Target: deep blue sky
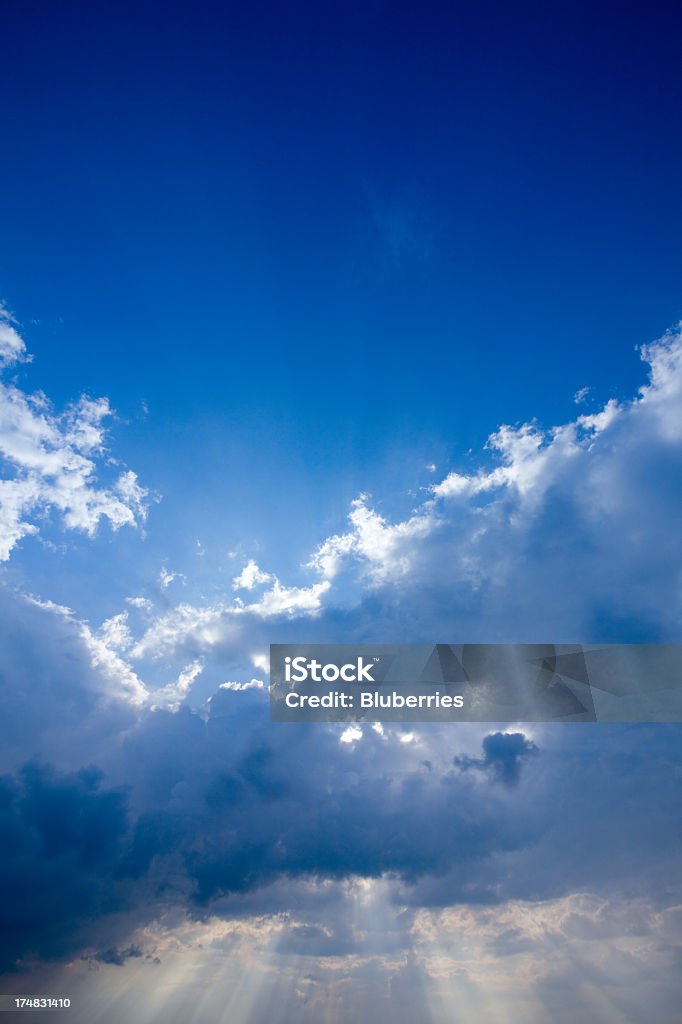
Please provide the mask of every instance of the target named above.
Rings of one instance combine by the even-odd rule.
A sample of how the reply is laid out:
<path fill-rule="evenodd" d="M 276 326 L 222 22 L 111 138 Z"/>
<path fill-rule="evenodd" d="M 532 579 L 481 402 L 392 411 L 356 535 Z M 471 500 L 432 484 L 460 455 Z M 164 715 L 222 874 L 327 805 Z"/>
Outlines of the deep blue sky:
<path fill-rule="evenodd" d="M 126 422 L 117 427 L 117 453 L 166 498 L 155 514 L 175 544 L 182 521 L 201 519 L 229 545 L 249 537 L 300 559 L 311 536 L 340 528 L 350 499 L 361 490 L 406 492 L 428 482 L 422 466 L 461 467 L 497 425 L 536 416 L 545 426 L 571 418 L 573 392 L 589 384 L 595 401 L 633 393 L 642 376 L 635 348 L 681 317 L 682 205 L 679 201 L 680 133 L 679 8 L 675 5 L 558 4 L 542 5 L 349 3 L 148 5 L 8 3 L 2 14 L 3 109 L 0 172 L 0 294 L 18 316 L 35 361 L 25 378 L 60 404 L 81 393 L 107 394 Z M 272 500 L 286 493 L 280 518 L 272 515 Z"/>
<path fill-rule="evenodd" d="M 664 332 L 682 319 L 682 89 L 680 4 L 286 2 L 165 4 L 6 0 L 0 6 L 0 298 L 17 317 L 0 319 L 0 653 L 0 875 L 0 987 L 73 997 L 73 1018 L 100 1024 L 162 1020 L 344 1024 L 365 1019 L 426 1024 L 483 1020 L 670 1024 L 679 1010 L 681 957 L 680 724 L 522 725 L 510 737 L 483 723 L 403 730 L 282 725 L 268 720 L 265 655 L 269 642 L 679 642 L 682 638 L 682 327 Z M 107 396 L 117 413 L 103 434 L 92 402 L 63 413 L 82 394 Z M 483 446 L 501 423 L 506 450 Z"/>

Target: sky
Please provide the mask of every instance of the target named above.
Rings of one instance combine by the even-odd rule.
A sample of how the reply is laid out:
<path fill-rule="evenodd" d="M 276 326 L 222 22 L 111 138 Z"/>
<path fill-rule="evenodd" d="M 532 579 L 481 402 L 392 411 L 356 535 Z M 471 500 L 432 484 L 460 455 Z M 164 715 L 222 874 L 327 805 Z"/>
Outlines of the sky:
<path fill-rule="evenodd" d="M 682 397 L 679 11 L 675 5 L 388 3 L 21 4 L 8 0 L 2 11 L 0 338 L 0 986 L 4 992 L 69 994 L 79 1021 L 322 1021 L 339 1024 L 376 1013 L 421 1024 L 562 1020 L 672 1024 L 678 1017 L 682 937 L 679 815 L 681 764 L 679 725 L 549 725 L 295 726 L 269 722 L 267 653 L 270 642 L 682 642 Z"/>

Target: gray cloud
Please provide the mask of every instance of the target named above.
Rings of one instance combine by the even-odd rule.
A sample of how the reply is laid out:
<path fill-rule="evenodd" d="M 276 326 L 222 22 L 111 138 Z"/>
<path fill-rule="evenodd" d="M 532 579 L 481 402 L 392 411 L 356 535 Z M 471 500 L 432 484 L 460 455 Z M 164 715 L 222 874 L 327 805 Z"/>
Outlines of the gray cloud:
<path fill-rule="evenodd" d="M 132 948 L 135 929 L 173 910 L 198 920 L 293 912 L 298 921 L 280 941 L 300 955 L 340 955 L 358 942 L 344 924 L 343 899 L 322 907 L 306 888 L 325 882 L 338 887 L 358 877 L 382 881 L 395 904 L 411 908 L 501 904 L 511 900 L 543 901 L 581 890 L 629 897 L 636 892 L 665 907 L 678 898 L 678 840 L 672 808 L 679 805 L 679 727 L 536 727 L 533 734 L 447 726 L 417 730 L 408 744 L 399 730 L 364 728 L 361 741 L 340 744 L 340 729 L 332 726 L 276 725 L 267 721 L 267 696 L 259 689 L 217 691 L 204 714 L 185 707 L 175 712 L 140 707 L 111 717 L 111 699 L 101 704 L 87 700 L 93 669 L 74 656 L 72 675 L 61 679 L 61 697 L 99 737 L 98 768 L 77 772 L 60 770 L 74 756 L 57 742 L 51 751 L 58 767 L 19 767 L 4 779 L 4 830 L 9 837 L 0 882 L 13 888 L 5 898 L 15 923 L 6 929 L 5 964 L 33 954 L 44 957 Z M 34 693 L 25 695 L 27 713 L 54 689 L 61 667 L 37 647 Z M 34 907 L 31 878 L 57 879 L 58 902 L 52 906 L 38 887 Z M 44 628 L 43 618 L 29 609 L 32 628 Z M 83 639 L 69 636 L 75 654 Z"/>
<path fill-rule="evenodd" d="M 453 764 L 462 771 L 477 770 L 488 772 L 492 778 L 510 787 L 517 785 L 521 777 L 521 770 L 525 762 L 539 752 L 537 746 L 522 733 L 503 733 L 499 732 L 490 734 L 483 739 L 483 757 L 457 756 L 453 759 Z"/>
<path fill-rule="evenodd" d="M 0 777 L 0 832 L 3 838 L 0 859 L 0 966 L 7 969 L 37 958 L 61 957 L 77 948 L 79 931 L 86 937 L 94 919 L 124 908 L 128 894 L 116 882 L 116 867 L 127 826 L 125 799 L 120 792 L 100 789 L 101 775 L 96 769 L 83 769 L 77 773 L 62 775 L 46 765 L 27 764 L 16 777 Z"/>

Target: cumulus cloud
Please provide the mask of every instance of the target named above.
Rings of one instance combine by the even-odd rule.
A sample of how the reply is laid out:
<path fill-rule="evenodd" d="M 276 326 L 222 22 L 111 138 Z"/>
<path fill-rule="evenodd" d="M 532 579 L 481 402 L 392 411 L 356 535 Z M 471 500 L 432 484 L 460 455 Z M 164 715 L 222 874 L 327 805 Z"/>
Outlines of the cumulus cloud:
<path fill-rule="evenodd" d="M 682 549 L 677 517 L 682 491 L 682 339 L 679 328 L 640 350 L 650 378 L 631 402 L 607 401 L 601 410 L 546 429 L 534 422 L 500 427 L 489 437 L 487 457 L 476 472 L 449 472 L 407 518 L 393 522 L 373 509 L 366 495 L 355 500 L 349 518 L 351 530 L 325 539 L 313 554 L 309 564 L 323 579 L 338 580 L 346 596 L 351 588 L 360 602 L 371 593 L 375 614 L 389 623 L 407 606 L 434 631 L 476 629 L 481 639 L 520 639 L 545 633 L 561 639 L 596 638 L 662 639 L 679 637 Z"/>
<path fill-rule="evenodd" d="M 250 559 L 243 568 L 241 572 L 233 580 L 233 589 L 240 589 L 251 590 L 258 585 L 267 583 L 272 579 L 272 575 L 261 570 L 255 560 Z"/>
<path fill-rule="evenodd" d="M 428 504 L 405 521 L 391 524 L 375 510 L 369 506 L 369 497 L 363 494 L 353 501 L 349 519 L 352 529 L 347 533 L 333 536 L 324 541 L 312 555 L 309 566 L 319 571 L 324 578 L 333 579 L 349 555 L 366 564 L 373 582 L 381 582 L 390 577 L 405 576 L 411 566 L 410 548 L 430 533 L 433 525 Z"/>
<path fill-rule="evenodd" d="M 55 825 L 55 840 L 31 830 L 32 854 L 10 842 L 6 852 L 0 885 L 13 884 L 23 899 L 9 902 L 13 914 L 25 913 L 25 923 L 5 932 L 7 964 L 36 951 L 43 957 L 138 946 L 139 931 L 173 909 L 200 922 L 209 915 L 230 919 L 285 910 L 305 925 L 326 926 L 321 949 L 341 927 L 345 910 L 308 912 L 311 888 L 371 879 L 384 883 L 387 900 L 403 907 L 474 906 L 557 899 L 569 892 L 590 891 L 609 899 L 635 886 L 642 898 L 668 906 L 680 899 L 674 881 L 678 839 L 669 810 L 680 760 L 678 727 L 649 728 L 582 730 L 547 728 L 532 740 L 526 733 L 500 734 L 480 727 L 413 729 L 407 745 L 400 729 L 342 731 L 336 727 L 279 727 L 267 723 L 266 696 L 257 684 L 220 686 L 204 711 L 163 711 L 139 706 L 134 721 L 102 736 L 96 761 L 104 776 L 40 768 L 40 820 Z M 57 856 L 61 887 L 72 903 L 58 906 L 59 939 L 46 923 L 37 927 L 25 876 L 45 873 Z M 11 769 L 4 781 L 9 834 L 25 829 L 25 768 Z M 87 860 L 87 896 L 80 896 L 84 858 L 99 840 L 99 808 L 104 816 L 116 805 L 116 827 L 101 839 L 102 854 Z M 63 699 L 72 702 L 80 684 L 72 677 L 63 690 Z M 308 930 L 293 937 L 315 952 L 314 933 Z M 112 905 L 91 904 L 92 895 L 111 890 Z M 362 938 L 346 934 L 345 951 L 362 950 Z M 60 828 L 65 788 L 71 809 Z M 623 815 L 623 808 L 635 806 L 638 816 Z"/>
<path fill-rule="evenodd" d="M 229 681 L 219 684 L 219 689 L 225 689 L 239 692 L 251 689 L 265 689 L 265 684 L 263 680 L 253 678 L 247 682 Z"/>
<path fill-rule="evenodd" d="M 60 977 L 86 1001 L 101 992 L 96 978 L 79 974 L 78 963 L 134 974 L 144 989 L 191 962 L 208 978 L 218 962 L 256 973 L 256 990 L 303 958 L 317 980 L 305 988 L 311 1004 L 295 1002 L 290 1019 L 314 1019 L 340 980 L 406 1020 L 403 985 L 419 999 L 455 975 L 460 995 L 491 984 L 504 991 L 503 961 L 534 977 L 535 1018 L 566 977 L 555 948 L 576 955 L 586 940 L 602 951 L 635 939 L 641 968 L 660 978 L 666 959 L 657 949 L 680 950 L 678 840 L 674 814 L 682 769 L 679 726 L 535 727 L 504 734 L 478 725 L 370 729 L 279 725 L 267 721 L 267 695 L 259 680 L 222 684 L 203 708 L 168 699 L 166 709 L 129 701 L 124 681 L 113 687 L 111 663 L 95 659 L 77 621 L 59 607 L 16 599 L 5 617 L 14 639 L 1 647 L 0 676 L 13 682 L 0 688 L 0 710 L 12 736 L 23 722 L 19 743 L 2 749 L 4 775 L 0 781 L 0 905 L 3 966 L 40 979 L 40 963 L 69 963 Z M 95 633 L 123 654 L 130 645 L 126 620 L 114 615 Z M 663 1022 L 672 997 L 652 980 Z M 176 699 L 200 664 L 190 662 L 177 682 Z M 602 981 L 619 976 L 606 959 L 600 963 Z M 42 760 L 24 763 L 33 748 Z M 395 998 L 378 997 L 394 985 Z M 185 1012 L 168 1008 L 171 1021 Z"/>
<path fill-rule="evenodd" d="M 679 638 L 682 343 L 677 331 L 643 350 L 650 377 L 636 397 L 547 430 L 534 422 L 495 430 L 478 471 L 445 475 L 411 514 L 395 521 L 363 495 L 352 505 L 348 529 L 321 539 L 301 580 L 286 584 L 254 563 L 233 580 L 246 595 L 161 606 L 136 596 L 95 629 L 62 607 L 2 592 L 8 636 L 0 651 L 0 709 L 10 726 L 4 748 L 0 826 L 12 841 L 4 847 L 0 887 L 14 885 L 22 900 L 2 893 L 13 919 L 3 929 L 5 963 L 82 955 L 102 971 L 130 971 L 205 944 L 234 963 L 261 953 L 266 977 L 268 958 L 305 957 L 312 967 L 289 1019 L 318 1019 L 349 982 L 380 1008 L 415 1019 L 406 994 L 428 988 L 449 1000 L 447 979 L 458 978 L 463 1020 L 482 1019 L 477 994 L 489 983 L 501 991 L 500 960 L 516 964 L 510 999 L 534 986 L 527 1019 L 559 1019 L 561 986 L 576 986 L 576 936 L 599 938 L 615 958 L 592 962 L 594 985 L 625 983 L 614 965 L 620 942 L 659 996 L 649 1020 L 667 1021 L 673 1001 L 660 995 L 666 958 L 680 957 L 679 841 L 675 819 L 681 773 L 679 726 L 521 727 L 508 734 L 474 725 L 367 729 L 269 723 L 265 689 L 251 675 L 254 664 L 265 671 L 268 634 L 354 640 L 371 632 L 383 640 L 465 639 L 561 640 Z M 92 410 L 77 413 L 69 445 L 94 463 L 100 421 Z M 36 910 L 27 878 L 45 876 L 63 893 Z M 192 708 L 196 684 L 220 669 L 210 700 Z M 542 968 L 546 948 L 572 955 L 570 970 L 557 954 Z M 586 996 L 579 1005 L 585 1019 L 601 1019 Z M 152 685 L 142 668 L 150 661 L 163 678 Z M 647 937 L 635 936 L 635 902 Z M 53 766 L 24 763 L 36 751 Z M 51 841 L 46 821 L 65 821 Z M 231 669 L 239 657 L 247 668 L 242 676 Z"/>
<path fill-rule="evenodd" d="M 0 747 L 0 771 L 10 771 L 28 759 L 39 757 L 55 763 L 63 770 L 73 771 L 95 760 L 119 734 L 132 727 L 145 692 L 142 683 L 112 647 L 104 649 L 105 640 L 63 606 L 29 597 L 0 586 L 0 718 L 3 724 L 3 741 Z"/>
<path fill-rule="evenodd" d="M 217 651 L 223 653 L 228 648 L 236 649 L 248 634 L 254 635 L 253 625 L 276 619 L 293 621 L 302 617 L 315 617 L 321 612 L 323 597 L 331 587 L 329 580 L 302 587 L 287 587 L 272 575 L 272 585 L 255 600 L 247 604 L 238 597 L 231 601 L 220 600 L 210 605 L 200 606 L 184 603 L 154 616 L 152 623 L 148 626 L 131 651 L 132 658 L 157 657 L 174 654 L 180 651 L 198 652 Z"/>
<path fill-rule="evenodd" d="M 128 667 L 131 694 L 152 663 L 171 660 L 175 677 L 200 660 L 206 671 L 193 677 L 183 697 L 189 697 L 194 679 L 200 679 L 203 688 L 251 665 L 252 654 L 266 649 L 275 629 L 278 640 L 321 640 L 433 641 L 434 635 L 476 641 L 534 641 L 543 636 L 554 642 L 676 640 L 680 631 L 682 541 L 677 525 L 682 494 L 682 339 L 678 329 L 641 350 L 650 377 L 631 401 L 607 401 L 600 411 L 579 415 L 570 423 L 546 429 L 534 422 L 498 428 L 491 436 L 479 468 L 469 473 L 450 472 L 426 491 L 424 500 L 407 517 L 393 521 L 363 494 L 352 502 L 348 531 L 331 534 L 316 547 L 303 570 L 308 579 L 286 584 L 251 558 L 231 583 L 235 596 L 157 603 L 149 597 L 130 597 L 127 604 L 138 613 L 134 622 L 116 616 L 89 639 L 94 652 Z M 147 684 L 147 691 L 170 698 L 175 684 L 166 678 Z M 173 576 L 164 569 L 162 587 Z M 192 579 L 186 579 L 186 594 L 192 593 Z"/>
<path fill-rule="evenodd" d="M 56 413 L 43 393 L 26 393 L 12 383 L 4 381 L 0 383 L 0 464 L 3 474 L 0 484 L 0 560 L 5 561 L 21 538 L 39 531 L 39 524 L 50 511 L 57 511 L 65 527 L 93 535 L 102 519 L 106 519 L 114 531 L 125 525 L 134 525 L 144 520 L 149 496 L 130 469 L 120 472 L 108 485 L 98 482 L 97 471 L 106 468 L 106 420 L 112 414 L 107 398 L 93 399 L 83 396 L 61 413 Z M 0 310 L 0 370 L 26 358 L 24 344 L 6 313 Z"/>
<path fill-rule="evenodd" d="M 344 729 L 339 738 L 339 742 L 343 743 L 350 744 L 362 739 L 363 733 L 361 727 L 356 725 L 352 725 Z"/>
<path fill-rule="evenodd" d="M 426 490 L 423 501 L 404 518 L 393 519 L 363 493 L 351 503 L 348 530 L 331 534 L 314 548 L 304 568 L 305 580 L 288 584 L 250 559 L 233 581 L 233 587 L 249 596 L 152 607 L 130 653 L 133 659 L 175 654 L 179 657 L 216 659 L 264 648 L 272 634 L 266 627 L 276 624 L 279 638 L 331 639 L 392 641 L 404 639 L 432 641 L 435 635 L 471 641 L 535 641 L 542 636 L 557 642 L 677 639 L 681 630 L 682 544 L 678 521 L 682 490 L 682 337 L 678 328 L 641 350 L 649 378 L 631 401 L 607 400 L 599 411 L 581 414 L 567 424 L 545 428 L 533 421 L 516 426 L 502 425 L 492 433 L 478 469 L 465 473 L 453 470 Z"/>
<path fill-rule="evenodd" d="M 191 686 L 203 670 L 204 665 L 201 659 L 196 659 L 181 670 L 176 681 L 158 689 L 152 691 L 149 696 L 153 707 L 163 707 L 174 711 L 178 709 L 182 703 L 188 696 Z"/>
<path fill-rule="evenodd" d="M 93 631 L 88 624 L 77 620 L 70 609 L 47 602 L 35 602 L 52 610 L 57 614 L 72 622 L 76 627 L 81 641 L 90 658 L 91 665 L 101 672 L 102 677 L 108 681 L 107 691 L 134 704 L 143 703 L 148 695 L 147 688 L 130 665 L 120 654 L 120 648 L 126 649 L 130 646 L 131 638 L 126 623 L 125 613 L 113 617 L 105 622 L 99 631 Z"/>

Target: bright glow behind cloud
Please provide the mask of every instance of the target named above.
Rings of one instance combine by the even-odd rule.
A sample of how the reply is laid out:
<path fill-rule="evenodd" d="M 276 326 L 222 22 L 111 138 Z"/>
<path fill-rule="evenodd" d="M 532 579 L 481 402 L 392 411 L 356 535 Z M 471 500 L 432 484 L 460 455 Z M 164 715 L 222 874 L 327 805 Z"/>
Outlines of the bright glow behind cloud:
<path fill-rule="evenodd" d="M 154 571 L 148 597 L 132 597 L 96 628 L 56 603 L 2 591 L 8 638 L 0 653 L 2 674 L 22 680 L 29 664 L 31 685 L 0 690 L 2 716 L 10 725 L 3 757 L 3 829 L 22 842 L 5 850 L 2 868 L 7 964 L 73 960 L 60 980 L 81 978 L 83 1000 L 118 992 L 107 1021 L 143 995 L 149 1010 L 192 1020 L 191 994 L 200 978 L 203 995 L 197 1021 L 231 991 L 230 1012 L 242 1021 L 285 1005 L 291 1021 L 356 1019 L 362 1008 L 400 1020 L 448 1020 L 454 1000 L 466 1024 L 509 1010 L 512 1019 L 561 1019 L 562 1007 L 604 1024 L 613 1020 L 626 985 L 622 959 L 635 964 L 652 1021 L 667 1024 L 673 995 L 664 982 L 680 952 L 678 846 L 670 811 L 679 795 L 679 729 L 642 727 L 579 732 L 541 727 L 502 733 L 480 728 L 286 730 L 268 723 L 265 688 L 251 676 L 273 631 L 352 640 L 368 633 L 408 640 L 467 631 L 575 635 L 608 614 L 602 629 L 614 630 L 620 615 L 667 636 L 679 636 L 680 494 L 682 364 L 680 334 L 675 332 L 644 350 L 651 377 L 633 401 L 614 403 L 548 431 L 532 423 L 496 430 L 478 472 L 448 474 L 401 520 L 376 510 L 366 495 L 352 503 L 348 529 L 320 540 L 301 579 L 285 583 L 251 559 L 233 581 L 250 599 L 236 597 L 228 579 L 222 593 L 201 600 L 188 573 L 182 603 L 173 604 L 168 569 Z M 43 503 L 53 480 L 78 480 L 83 502 L 112 491 L 92 483 L 102 452 L 108 403 L 85 400 L 61 418 L 8 384 L 4 442 L 15 455 L 16 482 L 31 481 Z M 139 485 L 128 475 L 117 492 L 132 516 Z M 62 814 L 63 828 L 53 837 L 43 808 Z M 82 977 L 82 958 L 100 966 L 95 984 Z M 27 920 L 16 909 L 34 896 L 38 902 Z M 213 687 L 209 701 L 196 699 L 199 686 Z M 49 890 L 34 892 L 36 878 L 48 878 Z M 642 1006 L 631 984 L 628 1004 Z M 33 527 L 24 507 L 18 522 Z M 595 955 L 580 958 L 586 942 Z"/>
<path fill-rule="evenodd" d="M 333 634 L 337 606 L 344 607 L 344 638 L 403 639 L 403 627 L 397 636 L 395 622 L 410 621 L 410 639 L 432 640 L 433 635 L 467 635 L 470 640 L 536 639 L 543 634 L 557 641 L 632 638 L 632 623 L 636 621 L 639 639 L 676 638 L 682 625 L 680 564 L 682 557 L 679 511 L 682 497 L 682 337 L 678 329 L 642 349 L 650 380 L 630 402 L 609 400 L 594 413 L 583 413 L 567 424 L 544 429 L 532 421 L 516 427 L 501 426 L 491 436 L 479 470 L 468 474 L 452 471 L 426 491 L 423 501 L 406 518 L 395 520 L 377 511 L 364 493 L 352 502 L 347 532 L 331 534 L 317 545 L 304 568 L 309 581 L 289 586 L 250 559 L 233 582 L 234 589 L 261 591 L 251 602 L 236 597 L 148 610 L 131 656 L 223 657 L 228 653 L 262 648 L 272 634 L 265 624 L 306 621 L 306 637 Z M 363 615 L 363 601 L 373 600 L 371 617 Z"/>

